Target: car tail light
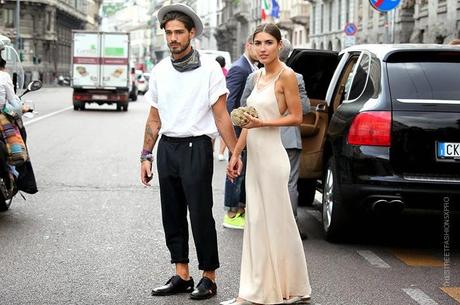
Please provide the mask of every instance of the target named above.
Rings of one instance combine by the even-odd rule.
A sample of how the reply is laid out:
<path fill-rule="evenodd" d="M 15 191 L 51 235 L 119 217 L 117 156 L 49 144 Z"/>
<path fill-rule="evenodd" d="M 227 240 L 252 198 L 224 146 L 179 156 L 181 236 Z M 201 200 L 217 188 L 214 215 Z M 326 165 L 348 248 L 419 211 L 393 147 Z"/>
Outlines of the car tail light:
<path fill-rule="evenodd" d="M 74 95 L 74 99 L 77 100 L 81 100 L 82 98 L 82 96 L 80 95 Z"/>
<path fill-rule="evenodd" d="M 350 145 L 386 146 L 390 146 L 391 140 L 391 111 L 371 111 L 369 112 L 364 112 L 360 113 L 354 118 L 349 131 L 347 140 Z"/>

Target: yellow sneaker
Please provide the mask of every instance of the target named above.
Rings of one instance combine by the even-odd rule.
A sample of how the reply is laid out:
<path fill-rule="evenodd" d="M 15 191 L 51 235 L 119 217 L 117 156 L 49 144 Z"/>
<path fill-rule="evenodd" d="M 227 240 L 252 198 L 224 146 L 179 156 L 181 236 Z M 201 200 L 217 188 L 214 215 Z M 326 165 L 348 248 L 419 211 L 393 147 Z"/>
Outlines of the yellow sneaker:
<path fill-rule="evenodd" d="M 230 217 L 226 214 L 225 213 L 224 219 L 223 226 L 227 228 L 236 229 L 244 229 L 245 221 L 244 214 L 237 213 L 233 218 Z"/>

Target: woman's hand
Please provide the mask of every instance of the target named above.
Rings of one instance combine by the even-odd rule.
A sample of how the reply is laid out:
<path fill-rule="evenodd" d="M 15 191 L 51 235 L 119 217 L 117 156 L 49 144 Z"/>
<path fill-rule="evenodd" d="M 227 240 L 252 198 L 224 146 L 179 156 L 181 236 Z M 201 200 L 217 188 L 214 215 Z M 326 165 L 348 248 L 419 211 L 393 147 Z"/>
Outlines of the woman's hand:
<path fill-rule="evenodd" d="M 262 120 L 251 115 L 247 113 L 244 113 L 245 117 L 248 119 L 248 123 L 243 126 L 242 127 L 247 129 L 264 127 L 265 126 L 263 120 Z"/>
<path fill-rule="evenodd" d="M 233 154 L 227 166 L 227 175 L 230 181 L 232 182 L 240 175 L 243 168 L 243 164 L 242 161 L 240 157 Z"/>

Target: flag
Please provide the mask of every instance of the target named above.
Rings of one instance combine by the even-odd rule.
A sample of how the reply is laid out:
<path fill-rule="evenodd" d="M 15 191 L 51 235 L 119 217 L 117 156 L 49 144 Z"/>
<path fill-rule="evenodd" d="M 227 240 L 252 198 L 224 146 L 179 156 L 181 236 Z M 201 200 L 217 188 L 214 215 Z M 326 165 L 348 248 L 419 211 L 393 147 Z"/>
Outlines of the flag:
<path fill-rule="evenodd" d="M 272 4 L 271 15 L 273 18 L 277 18 L 278 19 L 280 15 L 280 7 L 277 1 L 276 0 L 272 0 Z"/>
<path fill-rule="evenodd" d="M 275 0 L 261 0 L 261 18 L 264 22 L 266 20 L 267 16 L 271 16 L 274 18 L 279 18 L 280 12 L 280 8 L 279 3 Z"/>
<path fill-rule="evenodd" d="M 261 0 L 261 18 L 264 22 L 266 20 L 267 16 L 271 15 L 272 7 L 272 0 Z"/>

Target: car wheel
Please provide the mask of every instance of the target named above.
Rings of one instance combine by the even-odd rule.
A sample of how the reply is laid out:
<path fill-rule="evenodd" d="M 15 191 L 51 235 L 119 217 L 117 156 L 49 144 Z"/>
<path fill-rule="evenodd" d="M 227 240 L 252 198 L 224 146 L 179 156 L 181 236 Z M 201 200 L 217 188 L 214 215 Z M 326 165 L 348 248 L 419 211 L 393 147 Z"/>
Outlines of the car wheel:
<path fill-rule="evenodd" d="M 81 103 L 79 108 L 80 108 L 81 111 L 85 110 L 85 103 Z"/>
<path fill-rule="evenodd" d="M 77 111 L 80 109 L 80 103 L 78 102 L 73 102 L 73 108 L 76 112 Z"/>
<path fill-rule="evenodd" d="M 325 173 L 323 190 L 322 209 L 322 214 L 323 230 L 326 240 L 333 242 L 337 242 L 342 240 L 346 229 L 347 229 L 350 218 L 348 211 L 344 207 L 342 199 L 340 185 L 337 178 L 337 173 L 336 169 L 335 158 L 331 157 L 328 161 Z"/>
<path fill-rule="evenodd" d="M 123 110 L 122 109 L 122 105 L 121 104 L 117 104 L 116 106 L 116 110 L 119 111 Z"/>
<path fill-rule="evenodd" d="M 128 104 L 127 104 L 123 106 L 122 107 L 123 111 L 128 111 Z"/>
<path fill-rule="evenodd" d="M 299 194 L 298 205 L 301 206 L 312 206 L 314 201 L 316 190 L 316 179 L 299 179 L 297 185 L 298 192 Z"/>

